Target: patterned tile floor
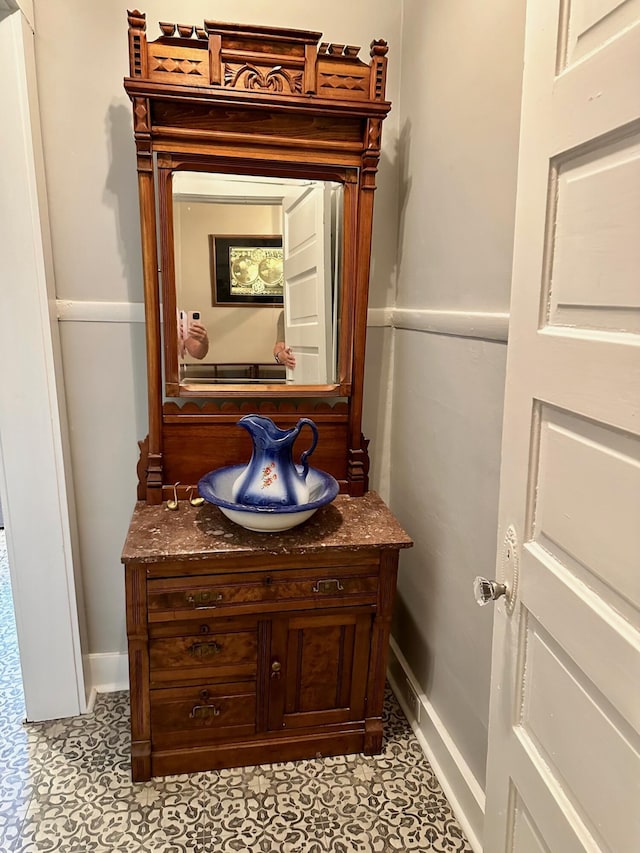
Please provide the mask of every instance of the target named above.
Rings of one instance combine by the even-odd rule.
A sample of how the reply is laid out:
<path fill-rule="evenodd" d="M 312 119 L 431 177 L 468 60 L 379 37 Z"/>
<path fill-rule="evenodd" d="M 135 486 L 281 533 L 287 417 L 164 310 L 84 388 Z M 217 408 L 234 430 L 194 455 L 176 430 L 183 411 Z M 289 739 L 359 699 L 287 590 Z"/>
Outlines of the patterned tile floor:
<path fill-rule="evenodd" d="M 129 775 L 128 693 L 100 694 L 92 714 L 40 724 L 23 724 L 24 708 L 3 533 L 0 529 L 0 853 L 102 853 L 109 850 L 118 853 L 390 853 L 394 851 L 438 851 L 449 853 L 472 853 L 442 791 L 392 693 L 387 693 L 384 753 L 373 758 L 360 755 L 284 763 L 170 777 L 143 784 L 132 784 Z"/>

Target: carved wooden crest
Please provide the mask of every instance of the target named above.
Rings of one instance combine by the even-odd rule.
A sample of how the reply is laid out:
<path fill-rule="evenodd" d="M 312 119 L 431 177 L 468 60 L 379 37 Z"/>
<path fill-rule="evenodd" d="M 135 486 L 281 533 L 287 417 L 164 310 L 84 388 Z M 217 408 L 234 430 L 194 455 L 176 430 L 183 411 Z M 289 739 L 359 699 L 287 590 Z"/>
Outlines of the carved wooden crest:
<path fill-rule="evenodd" d="M 371 45 L 371 61 L 368 65 L 358 58 L 359 46 L 319 42 L 321 34 L 317 32 L 258 26 L 245 26 L 204 20 L 204 27 L 160 22 L 160 38 L 151 42 L 146 39 L 146 15 L 136 10 L 128 13 L 130 57 L 130 77 L 167 85 L 216 87 L 222 90 L 246 91 L 302 98 L 312 95 L 321 98 L 350 101 L 384 101 L 385 93 L 387 43 L 375 40 Z"/>

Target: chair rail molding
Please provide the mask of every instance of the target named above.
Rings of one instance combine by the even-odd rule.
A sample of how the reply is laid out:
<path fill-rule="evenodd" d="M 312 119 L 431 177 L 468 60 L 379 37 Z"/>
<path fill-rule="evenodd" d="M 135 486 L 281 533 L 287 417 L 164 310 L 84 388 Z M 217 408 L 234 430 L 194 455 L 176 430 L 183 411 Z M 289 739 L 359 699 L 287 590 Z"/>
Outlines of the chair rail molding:
<path fill-rule="evenodd" d="M 486 312 L 432 309 L 417 309 L 390 307 L 383 308 L 370 308 L 368 312 L 368 327 L 388 327 L 405 330 L 472 338 L 505 343 L 508 339 L 509 314 L 501 312 Z"/>
<path fill-rule="evenodd" d="M 57 318 L 61 322 L 92 322 L 115 323 L 144 323 L 145 319 L 144 312 L 144 304 L 140 302 L 81 301 L 58 299 L 56 303 Z"/>
<path fill-rule="evenodd" d="M 506 343 L 508 338 L 509 314 L 500 312 L 486 312 L 432 309 L 410 309 L 387 307 L 368 308 L 367 325 L 371 328 L 391 328 L 478 339 Z M 91 301 L 58 299 L 56 303 L 58 321 L 65 322 L 144 323 L 144 303 L 131 302 Z"/>

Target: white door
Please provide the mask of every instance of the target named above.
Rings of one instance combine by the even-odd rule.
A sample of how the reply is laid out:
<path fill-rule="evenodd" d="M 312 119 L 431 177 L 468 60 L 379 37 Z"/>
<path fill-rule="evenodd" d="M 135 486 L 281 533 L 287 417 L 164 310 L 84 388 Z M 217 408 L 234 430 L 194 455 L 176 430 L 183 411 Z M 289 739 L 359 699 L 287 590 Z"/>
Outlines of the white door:
<path fill-rule="evenodd" d="M 573 853 L 577 851 L 640 852 L 640 2 L 636 0 L 528 0 L 511 321 L 509 339 L 500 505 L 498 577 L 512 587 L 512 597 L 497 601 L 495 615 L 484 853 Z"/>
<path fill-rule="evenodd" d="M 285 311 L 285 343 L 295 351 L 296 367 L 287 371 L 287 378 L 298 384 L 325 384 L 333 380 L 333 371 L 330 364 L 332 351 L 331 318 L 332 305 L 331 290 L 331 247 L 330 184 L 318 183 L 306 187 L 295 199 L 285 201 L 283 207 L 284 301 Z"/>
<path fill-rule="evenodd" d="M 3 382 L 0 391 L 0 492 L 3 504 L 27 718 L 33 721 L 76 715 L 86 710 L 85 678 L 81 630 L 82 619 L 81 582 L 78 565 L 71 479 L 66 444 L 65 408 L 57 325 L 51 314 L 55 309 L 52 288 L 51 258 L 37 98 L 33 30 L 20 10 L 6 16 L 0 0 L 0 111 L 4 122 L 0 168 L 0 355 Z"/>

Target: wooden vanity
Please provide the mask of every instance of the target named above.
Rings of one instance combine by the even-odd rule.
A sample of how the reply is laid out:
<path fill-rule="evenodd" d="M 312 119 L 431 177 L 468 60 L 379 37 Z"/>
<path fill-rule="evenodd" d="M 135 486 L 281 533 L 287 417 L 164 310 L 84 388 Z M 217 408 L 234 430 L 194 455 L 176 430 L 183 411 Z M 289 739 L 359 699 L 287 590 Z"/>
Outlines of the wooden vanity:
<path fill-rule="evenodd" d="M 242 530 L 209 505 L 195 509 L 185 503 L 177 513 L 140 502 L 136 507 L 122 557 L 126 567 L 127 611 L 131 688 L 133 780 L 142 782 L 152 776 L 355 752 L 379 753 L 382 743 L 382 709 L 390 620 L 395 589 L 399 550 L 412 544 L 378 496 L 370 492 L 362 498 L 339 497 L 301 527 L 279 534 L 257 534 Z"/>
<path fill-rule="evenodd" d="M 202 27 L 162 22 L 158 39 L 148 41 L 144 13 L 128 12 L 130 71 L 123 84 L 132 102 L 139 191 L 145 307 L 149 434 L 140 444 L 138 500 L 124 549 L 130 675 L 133 778 L 351 752 L 377 753 L 382 747 L 382 706 L 389 633 L 399 550 L 412 544 L 378 496 L 368 491 L 368 442 L 362 433 L 362 404 L 373 204 L 383 121 L 391 106 L 385 99 L 387 43 L 372 40 L 368 61 L 361 61 L 357 46 L 322 41 L 320 32 L 204 21 Z M 248 462 L 251 442 L 237 420 L 251 412 L 267 415 L 283 430 L 308 417 L 317 425 L 319 440 L 311 464 L 336 478 L 342 494 L 298 528 L 281 533 L 255 534 L 233 524 L 214 506 L 193 507 L 189 502 L 201 477 L 214 469 Z M 278 366 L 277 378 L 229 371 L 233 365 L 270 360 L 275 326 L 260 323 L 280 306 L 285 342 L 298 354 L 295 368 Z M 185 316 L 196 315 L 207 330 L 209 351 L 200 363 L 185 363 Z M 235 246 L 221 283 L 219 248 L 224 241 Z M 206 224 L 201 234 L 188 224 L 195 207 Z M 235 206 L 246 231 L 225 227 Z M 269 206 L 270 226 L 253 225 L 263 207 Z M 270 252 L 262 281 L 257 279 L 266 244 Z M 277 255 L 282 250 L 281 290 L 278 294 Z M 230 280 L 236 258 L 245 258 L 236 279 Z M 241 276 L 260 285 L 248 293 Z M 256 329 L 266 340 L 255 353 Z"/>

